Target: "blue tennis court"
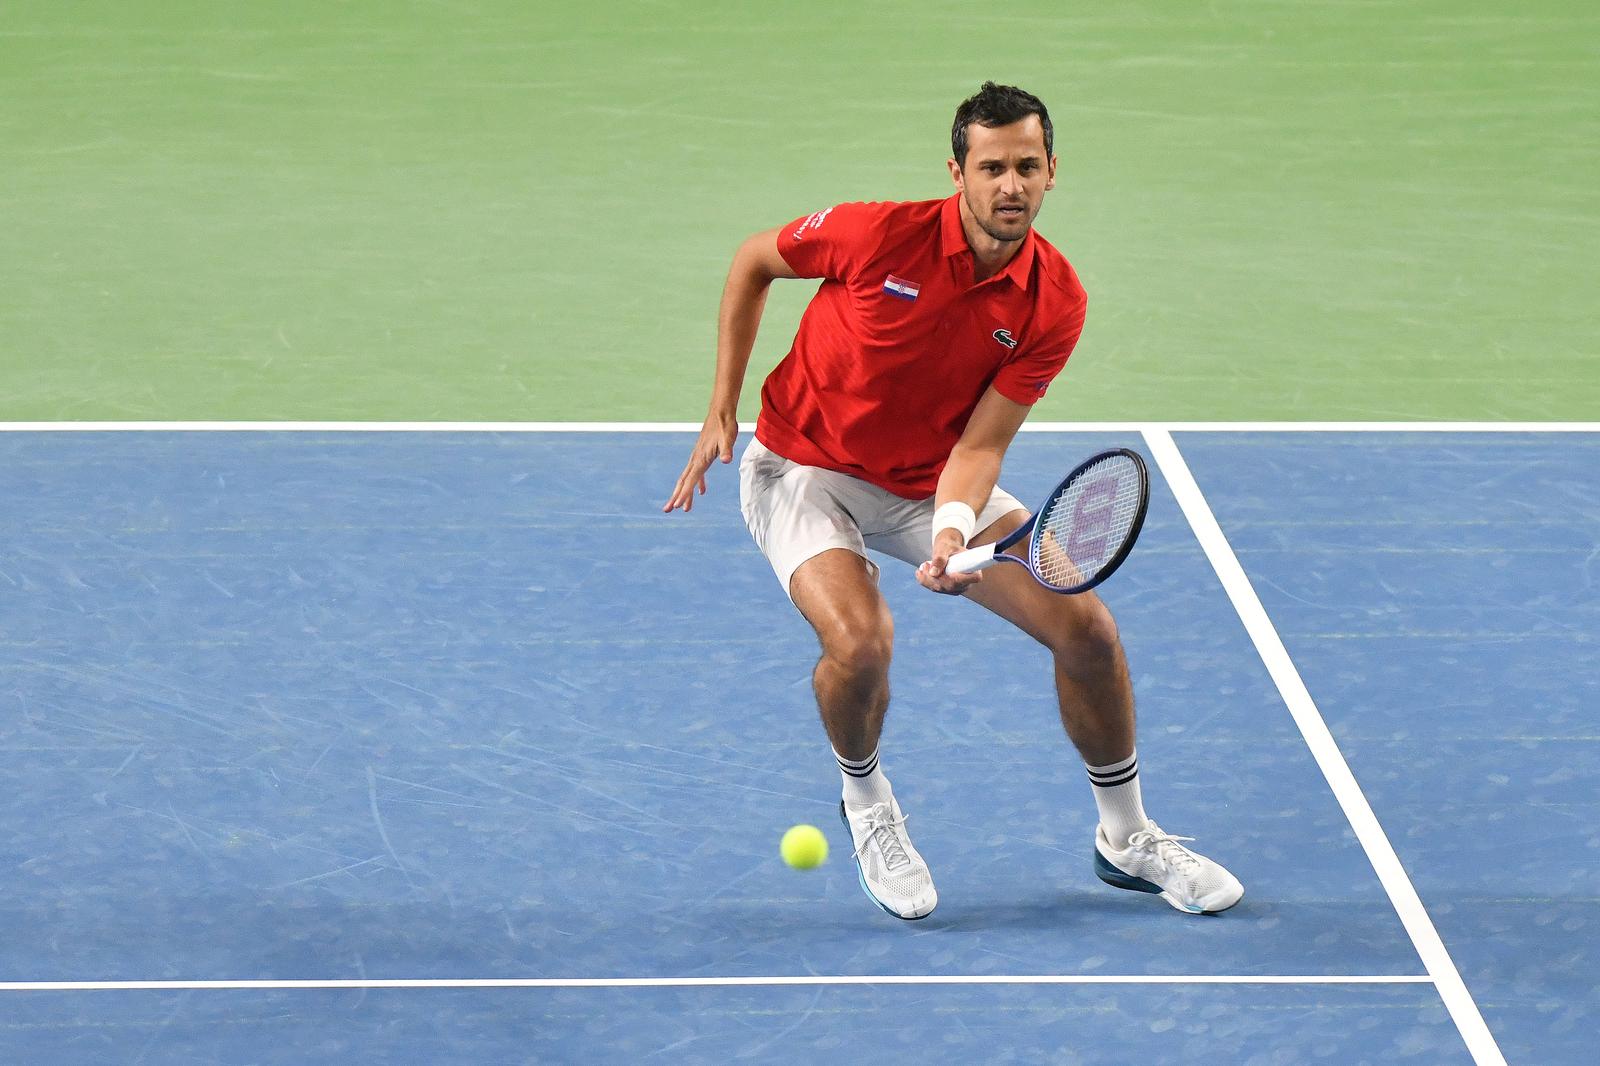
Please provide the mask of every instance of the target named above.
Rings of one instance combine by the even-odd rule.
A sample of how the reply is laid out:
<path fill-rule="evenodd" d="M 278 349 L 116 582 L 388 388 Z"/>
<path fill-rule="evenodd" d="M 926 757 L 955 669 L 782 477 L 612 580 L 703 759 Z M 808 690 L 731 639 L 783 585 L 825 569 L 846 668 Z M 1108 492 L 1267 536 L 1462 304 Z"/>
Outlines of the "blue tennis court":
<path fill-rule="evenodd" d="M 1139 548 L 1101 593 L 1119 617 L 1136 683 L 1149 811 L 1235 870 L 1248 895 L 1224 916 L 1190 919 L 1151 898 L 1105 888 L 1090 871 L 1094 802 L 1057 721 L 1045 653 L 977 608 L 923 592 L 900 566 L 883 571 L 899 634 L 884 760 L 941 890 L 936 914 L 909 926 L 863 899 L 835 813 L 839 783 L 809 692 L 815 642 L 743 530 L 732 471 L 721 468 L 691 515 L 660 514 L 690 438 L 681 432 L 15 431 L 0 433 L 0 778 L 7 786 L 3 1060 L 71 1062 L 802 1061 L 840 1055 L 962 1062 L 1488 1062 L 1473 1016 L 1510 1061 L 1584 1062 L 1599 1007 L 1594 827 L 1600 810 L 1594 647 L 1600 628 L 1600 437 L 1594 432 L 1287 432 L 1130 428 L 1026 433 L 1013 446 L 1002 483 L 1025 500 L 1050 487 L 1068 460 L 1116 444 L 1154 454 L 1155 493 Z M 1375 870 L 1371 841 L 1310 744 L 1174 484 L 1191 475 L 1403 871 Z M 835 857 L 819 871 L 790 871 L 775 853 L 781 830 L 802 821 L 828 831 Z M 1418 914 L 1445 954 L 1418 949 Z"/>

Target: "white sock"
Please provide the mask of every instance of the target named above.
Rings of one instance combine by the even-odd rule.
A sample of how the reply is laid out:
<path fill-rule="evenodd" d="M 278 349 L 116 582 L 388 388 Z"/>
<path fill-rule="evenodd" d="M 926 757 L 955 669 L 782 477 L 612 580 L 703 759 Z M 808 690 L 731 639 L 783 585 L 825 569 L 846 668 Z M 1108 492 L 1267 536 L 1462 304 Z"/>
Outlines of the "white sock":
<path fill-rule="evenodd" d="M 890 785 L 879 764 L 878 752 L 874 750 L 868 758 L 861 760 L 851 760 L 834 752 L 843 778 L 843 801 L 850 807 L 862 807 L 891 800 L 892 794 Z"/>
<path fill-rule="evenodd" d="M 1136 751 L 1124 759 L 1104 766 L 1087 766 L 1087 771 L 1091 782 L 1101 824 L 1111 845 L 1118 850 L 1126 848 L 1129 836 L 1144 829 L 1147 817 L 1142 806 Z"/>

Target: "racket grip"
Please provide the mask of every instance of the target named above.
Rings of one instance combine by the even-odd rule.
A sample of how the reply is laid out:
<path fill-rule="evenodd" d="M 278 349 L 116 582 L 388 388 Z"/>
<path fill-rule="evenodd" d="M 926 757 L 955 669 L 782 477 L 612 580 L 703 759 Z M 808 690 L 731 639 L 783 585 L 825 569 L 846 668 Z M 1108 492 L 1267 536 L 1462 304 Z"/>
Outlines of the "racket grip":
<path fill-rule="evenodd" d="M 961 551 L 950 558 L 946 567 L 946 572 L 960 574 L 977 572 L 996 564 L 996 544 L 991 543 Z"/>

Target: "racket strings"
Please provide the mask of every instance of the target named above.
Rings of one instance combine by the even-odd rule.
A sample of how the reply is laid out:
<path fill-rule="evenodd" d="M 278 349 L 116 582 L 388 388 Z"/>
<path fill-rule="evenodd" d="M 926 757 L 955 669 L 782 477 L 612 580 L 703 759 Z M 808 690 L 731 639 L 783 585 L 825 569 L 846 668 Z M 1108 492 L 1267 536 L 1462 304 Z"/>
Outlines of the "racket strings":
<path fill-rule="evenodd" d="M 1134 530 L 1142 509 L 1142 482 L 1137 464 L 1125 455 L 1113 455 L 1085 469 L 1050 503 L 1040 517 L 1032 544 L 1034 569 L 1043 582 L 1058 588 L 1073 588 L 1094 580 L 1106 567 L 1116 561 Z"/>

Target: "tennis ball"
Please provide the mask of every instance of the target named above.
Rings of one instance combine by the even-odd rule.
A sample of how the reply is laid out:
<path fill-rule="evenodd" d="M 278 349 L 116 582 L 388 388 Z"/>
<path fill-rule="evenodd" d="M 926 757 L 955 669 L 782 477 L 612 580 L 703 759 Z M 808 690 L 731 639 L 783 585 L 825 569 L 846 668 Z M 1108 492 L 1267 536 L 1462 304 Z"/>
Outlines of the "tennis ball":
<path fill-rule="evenodd" d="M 807 824 L 792 826 L 783 836 L 780 845 L 780 855 L 789 866 L 799 869 L 810 869 L 820 865 L 827 859 L 828 847 L 826 838 L 817 827 Z"/>

